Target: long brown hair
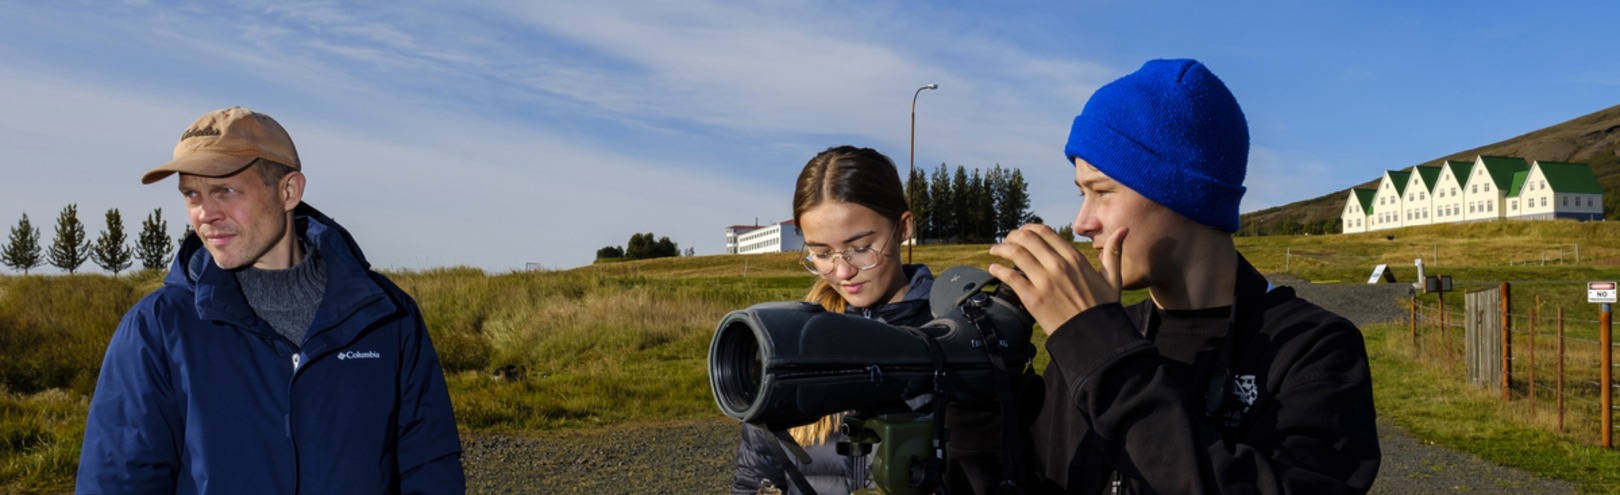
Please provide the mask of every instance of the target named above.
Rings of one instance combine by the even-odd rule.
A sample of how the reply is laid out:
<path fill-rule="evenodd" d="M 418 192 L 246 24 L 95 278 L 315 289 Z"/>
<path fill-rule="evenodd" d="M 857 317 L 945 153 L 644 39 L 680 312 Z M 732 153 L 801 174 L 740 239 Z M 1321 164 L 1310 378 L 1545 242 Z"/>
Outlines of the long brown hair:
<path fill-rule="evenodd" d="M 842 202 L 860 205 L 870 209 L 899 226 L 902 216 L 909 211 L 908 202 L 896 167 L 890 159 L 876 150 L 845 145 L 830 148 L 814 156 L 804 167 L 797 179 L 793 201 L 793 216 L 795 223 L 802 226 L 800 220 L 803 213 L 826 202 Z M 815 445 L 824 443 L 829 435 L 838 429 L 843 413 L 838 413 L 824 417 L 816 422 L 790 429 L 790 433 L 801 445 Z M 822 305 L 828 312 L 843 313 L 848 304 L 834 287 L 822 277 L 817 277 L 805 300 Z"/>

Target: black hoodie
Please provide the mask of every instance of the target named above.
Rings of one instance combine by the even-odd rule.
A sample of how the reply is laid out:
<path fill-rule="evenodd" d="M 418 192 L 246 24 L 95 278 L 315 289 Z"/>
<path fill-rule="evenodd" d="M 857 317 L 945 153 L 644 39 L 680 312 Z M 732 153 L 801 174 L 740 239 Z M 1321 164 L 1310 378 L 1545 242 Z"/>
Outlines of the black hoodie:
<path fill-rule="evenodd" d="M 1150 299 L 1128 308 L 1112 303 L 1083 311 L 1056 330 L 1046 344 L 1052 360 L 1045 372 L 1045 402 L 1032 430 L 1041 493 L 1112 493 L 1111 482 L 1118 472 L 1120 493 L 1196 494 L 1201 493 L 1366 493 L 1375 479 L 1380 460 L 1370 375 L 1362 335 L 1351 322 L 1295 296 L 1291 288 L 1273 287 L 1240 256 L 1234 307 L 1186 312 L 1165 312 L 1154 309 Z M 1231 332 L 1236 335 L 1227 366 L 1220 366 L 1220 357 Z M 1216 408 L 1206 407 L 1206 397 L 1232 397 Z M 1216 378 L 1229 367 L 1228 381 Z"/>

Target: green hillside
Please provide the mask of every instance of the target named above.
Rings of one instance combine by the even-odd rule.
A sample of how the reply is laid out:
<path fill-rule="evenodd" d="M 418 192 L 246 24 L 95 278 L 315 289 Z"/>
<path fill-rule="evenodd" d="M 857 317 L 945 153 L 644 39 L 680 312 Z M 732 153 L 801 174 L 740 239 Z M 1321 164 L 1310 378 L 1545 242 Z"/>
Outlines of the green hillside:
<path fill-rule="evenodd" d="M 1575 162 L 1589 164 L 1601 185 L 1608 191 L 1620 191 L 1620 106 L 1614 106 L 1562 123 L 1496 143 L 1456 153 L 1400 168 L 1407 171 L 1413 166 L 1441 165 L 1445 160 L 1472 161 L 1477 155 L 1522 157 L 1529 161 Z M 1348 190 L 1355 187 L 1370 188 L 1376 187 L 1383 169 L 1369 172 L 1368 182 L 1353 185 L 1326 195 L 1242 215 L 1242 234 L 1257 233 L 1261 234 L 1280 233 L 1289 226 L 1336 225 Z M 1606 195 L 1604 208 L 1606 218 L 1615 219 L 1620 205 L 1620 194 Z"/>

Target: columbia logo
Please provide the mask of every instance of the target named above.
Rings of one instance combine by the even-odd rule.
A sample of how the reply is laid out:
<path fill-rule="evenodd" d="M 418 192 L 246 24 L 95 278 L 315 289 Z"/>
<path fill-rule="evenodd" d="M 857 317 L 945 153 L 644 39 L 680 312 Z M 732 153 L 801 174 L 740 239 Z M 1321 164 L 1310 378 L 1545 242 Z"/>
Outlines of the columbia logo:
<path fill-rule="evenodd" d="M 375 351 L 346 351 L 338 354 L 337 357 L 339 360 L 358 359 L 380 359 L 380 354 Z"/>

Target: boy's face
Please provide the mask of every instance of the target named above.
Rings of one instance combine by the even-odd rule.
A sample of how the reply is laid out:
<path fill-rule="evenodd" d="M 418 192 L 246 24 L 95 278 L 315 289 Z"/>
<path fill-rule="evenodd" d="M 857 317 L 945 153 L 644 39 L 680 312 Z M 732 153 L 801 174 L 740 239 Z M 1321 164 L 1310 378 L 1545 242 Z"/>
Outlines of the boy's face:
<path fill-rule="evenodd" d="M 1179 270 L 1173 254 L 1181 250 L 1177 245 L 1181 240 L 1177 235 L 1200 226 L 1168 208 L 1152 201 L 1104 174 L 1083 159 L 1076 157 L 1075 162 L 1075 182 L 1084 199 L 1073 225 L 1074 233 L 1093 238 L 1094 248 L 1101 252 L 1110 247 L 1104 244 L 1120 227 L 1129 227 L 1129 232 L 1121 251 L 1121 281 L 1124 289 L 1137 289 L 1153 286 L 1156 271 L 1168 276 Z"/>

